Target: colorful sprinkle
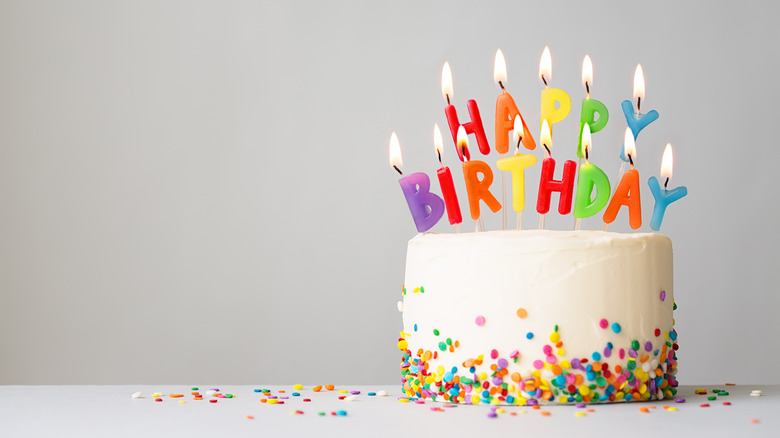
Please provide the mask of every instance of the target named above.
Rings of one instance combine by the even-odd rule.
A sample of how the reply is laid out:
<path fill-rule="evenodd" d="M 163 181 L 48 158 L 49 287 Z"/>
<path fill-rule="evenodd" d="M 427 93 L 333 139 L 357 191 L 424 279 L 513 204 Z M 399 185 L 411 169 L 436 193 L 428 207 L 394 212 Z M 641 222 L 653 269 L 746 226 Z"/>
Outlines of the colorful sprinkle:
<path fill-rule="evenodd" d="M 478 326 L 482 326 L 485 324 L 485 320 L 484 316 L 480 316 L 482 315 L 476 317 L 475 322 Z"/>
<path fill-rule="evenodd" d="M 528 312 L 523 308 L 518 308 L 516 312 L 517 316 L 522 319 L 526 318 L 528 316 Z"/>
<path fill-rule="evenodd" d="M 660 299 L 661 301 L 665 301 L 666 296 L 666 292 L 667 291 L 663 290 L 660 293 Z"/>
<path fill-rule="evenodd" d="M 621 325 L 616 322 L 611 325 L 613 326 L 611 326 L 614 333 L 620 333 L 621 331 Z"/>
<path fill-rule="evenodd" d="M 599 325 L 602 329 L 606 329 L 609 325 L 608 320 L 604 318 L 600 320 Z"/>
<path fill-rule="evenodd" d="M 530 340 L 531 339 L 533 339 L 534 335 L 532 332 L 528 332 L 526 335 L 526 338 Z"/>

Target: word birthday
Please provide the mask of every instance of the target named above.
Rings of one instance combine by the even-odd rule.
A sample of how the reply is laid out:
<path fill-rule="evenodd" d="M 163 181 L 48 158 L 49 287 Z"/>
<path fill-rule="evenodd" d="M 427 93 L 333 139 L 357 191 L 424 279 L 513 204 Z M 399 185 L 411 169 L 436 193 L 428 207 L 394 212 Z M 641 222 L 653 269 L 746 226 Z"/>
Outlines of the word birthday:
<path fill-rule="evenodd" d="M 635 167 L 636 141 L 640 132 L 659 117 L 658 111 L 640 112 L 644 91 L 644 75 L 640 64 L 635 71 L 633 100 L 624 100 L 621 105 L 627 125 L 620 155 L 622 161 L 617 186 L 613 191 L 609 179 L 603 170 L 590 162 L 589 152 L 592 147 L 592 134 L 602 130 L 608 123 L 609 113 L 605 104 L 589 96 L 593 81 L 593 69 L 590 57 L 586 55 L 583 62 L 582 81 L 586 91 L 581 107 L 577 149 L 578 163 L 567 159 L 562 165 L 560 180 L 555 178 L 557 164 L 552 155 L 552 125 L 565 119 L 571 110 L 571 98 L 564 90 L 550 88 L 551 60 L 549 48 L 545 47 L 540 64 L 539 75 L 544 85 L 541 95 L 541 130 L 539 141 L 543 147 L 543 158 L 536 205 L 540 218 L 539 228 L 544 229 L 544 217 L 550 210 L 553 191 L 558 193 L 558 213 L 562 215 L 574 214 L 575 229 L 579 229 L 581 220 L 603 212 L 604 230 L 613 222 L 622 207 L 627 207 L 630 228 L 637 229 L 642 225 L 639 173 Z M 476 100 L 468 100 L 466 105 L 470 120 L 462 124 L 451 100 L 453 94 L 452 73 L 449 64 L 445 62 L 442 72 L 442 95 L 446 100 L 445 115 L 455 149 L 461 162 L 471 217 L 479 231 L 482 203 L 494 213 L 504 210 L 503 224 L 506 229 L 506 183 L 502 184 L 502 203 L 490 192 L 495 174 L 486 162 L 471 158 L 469 135 L 474 135 L 480 153 L 487 156 L 491 149 Z M 513 98 L 506 89 L 506 64 L 502 51 L 497 50 L 493 77 L 502 90 L 496 101 L 495 120 L 495 148 L 501 157 L 495 164 L 505 178 L 506 172 L 511 176 L 512 208 L 517 214 L 517 228 L 521 229 L 521 214 L 525 207 L 525 170 L 538 162 L 535 155 L 521 153 L 521 145 L 528 150 L 536 149 L 537 145 Z M 418 232 L 424 232 L 436 225 L 446 211 L 450 224 L 458 227 L 463 220 L 451 170 L 442 164 L 443 140 L 439 126 L 434 124 L 434 144 L 440 165 L 436 173 L 442 193 L 441 197 L 431 191 L 431 181 L 426 173 L 403 174 L 400 146 L 396 132 L 392 133 L 390 143 L 390 164 L 401 176 L 399 182 Z M 687 195 L 687 187 L 667 189 L 672 173 L 672 145 L 667 144 L 662 157 L 661 176 L 663 187 L 655 177 L 649 178 L 648 184 L 655 201 L 650 228 L 659 231 L 667 206 Z M 504 156 L 509 150 L 511 136 L 515 145 L 515 154 Z"/>

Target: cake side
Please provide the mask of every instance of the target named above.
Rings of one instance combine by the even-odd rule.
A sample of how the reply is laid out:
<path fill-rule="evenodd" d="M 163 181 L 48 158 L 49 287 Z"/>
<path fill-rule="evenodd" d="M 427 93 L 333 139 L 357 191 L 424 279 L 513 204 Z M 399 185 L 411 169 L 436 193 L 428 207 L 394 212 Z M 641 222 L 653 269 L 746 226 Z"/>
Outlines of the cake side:
<path fill-rule="evenodd" d="M 674 395 L 676 359 L 674 354 L 672 252 L 671 241 L 661 234 L 623 234 L 594 231 L 493 231 L 480 233 L 418 235 L 409 242 L 403 304 L 404 335 L 398 346 L 404 351 L 402 366 L 405 393 L 410 396 L 471 403 L 501 403 L 518 404 L 587 402 L 661 398 Z"/>

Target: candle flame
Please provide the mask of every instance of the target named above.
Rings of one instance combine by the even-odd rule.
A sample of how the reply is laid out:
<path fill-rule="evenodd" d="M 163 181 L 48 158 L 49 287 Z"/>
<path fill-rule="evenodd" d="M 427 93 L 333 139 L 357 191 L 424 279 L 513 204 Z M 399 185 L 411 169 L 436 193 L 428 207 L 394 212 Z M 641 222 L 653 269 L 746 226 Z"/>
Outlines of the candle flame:
<path fill-rule="evenodd" d="M 633 98 L 635 102 L 637 99 L 645 100 L 645 86 L 643 70 L 641 64 L 638 64 L 636 70 L 635 69 L 634 81 Z"/>
<path fill-rule="evenodd" d="M 593 83 L 593 68 L 591 58 L 587 54 L 583 60 L 582 75 L 582 82 L 583 86 L 587 88 L 588 86 L 592 87 Z"/>
<path fill-rule="evenodd" d="M 543 52 L 540 62 L 539 73 L 540 77 L 542 77 L 546 80 L 548 84 L 551 78 L 551 56 L 550 51 L 548 46 L 546 46 Z"/>
<path fill-rule="evenodd" d="M 495 56 L 494 69 L 494 82 L 500 83 L 498 82 L 506 83 L 507 81 L 506 61 L 502 52 L 501 49 L 498 49 Z"/>
<path fill-rule="evenodd" d="M 624 147 L 624 154 L 626 157 L 631 154 L 632 159 L 636 161 L 636 149 L 634 137 L 632 132 L 630 128 L 626 128 L 623 145 Z"/>
<path fill-rule="evenodd" d="M 585 154 L 587 158 L 589 152 L 592 148 L 592 140 L 591 131 L 588 123 L 585 123 L 583 127 L 582 138 L 582 143 L 583 151 L 589 151 Z"/>
<path fill-rule="evenodd" d="M 521 139 L 523 138 L 524 131 L 522 118 L 521 118 L 519 114 L 515 116 L 514 123 L 514 131 L 516 136 Z"/>
<path fill-rule="evenodd" d="M 389 157 L 390 165 L 395 166 L 400 169 L 403 165 L 399 141 L 397 135 L 394 130 L 391 135 L 389 150 Z"/>
<path fill-rule="evenodd" d="M 439 127 L 436 122 L 434 125 L 434 130 L 433 134 L 435 150 L 440 157 L 443 153 L 443 141 L 441 132 Z"/>
<path fill-rule="evenodd" d="M 442 71 L 442 94 L 445 99 L 452 99 L 453 95 L 453 82 L 451 69 L 449 63 L 445 61 Z"/>
<path fill-rule="evenodd" d="M 540 135 L 541 143 L 551 150 L 552 146 L 552 140 L 550 128 L 547 119 L 543 119 L 542 124 L 541 134 Z"/>
<path fill-rule="evenodd" d="M 673 156 L 671 144 L 667 143 L 663 154 L 661 168 L 661 179 L 664 180 L 667 178 L 671 179 L 673 171 Z"/>
<path fill-rule="evenodd" d="M 468 136 L 464 128 L 461 124 L 458 129 L 457 134 L 457 148 L 462 151 L 463 159 L 465 162 L 466 158 L 466 153 L 468 150 Z"/>

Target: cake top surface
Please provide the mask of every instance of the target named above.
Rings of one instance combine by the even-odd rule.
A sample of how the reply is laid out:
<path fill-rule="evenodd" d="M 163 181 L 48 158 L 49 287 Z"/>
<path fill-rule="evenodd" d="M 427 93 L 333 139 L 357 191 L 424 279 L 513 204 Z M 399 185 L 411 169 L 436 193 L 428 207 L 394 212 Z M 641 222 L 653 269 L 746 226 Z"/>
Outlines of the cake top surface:
<path fill-rule="evenodd" d="M 449 244 L 458 245 L 480 244 L 511 245 L 518 248 L 537 248 L 542 247 L 549 250 L 576 248 L 593 248 L 613 246 L 655 243 L 663 242 L 671 247 L 671 241 L 667 236 L 657 233 L 622 233 L 591 230 L 568 231 L 550 230 L 493 230 L 493 231 L 462 233 L 421 233 L 412 238 L 409 242 L 409 246 L 433 244 L 440 245 L 445 245 Z"/>

